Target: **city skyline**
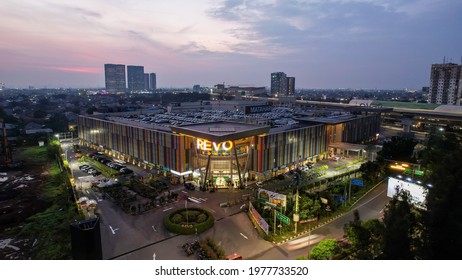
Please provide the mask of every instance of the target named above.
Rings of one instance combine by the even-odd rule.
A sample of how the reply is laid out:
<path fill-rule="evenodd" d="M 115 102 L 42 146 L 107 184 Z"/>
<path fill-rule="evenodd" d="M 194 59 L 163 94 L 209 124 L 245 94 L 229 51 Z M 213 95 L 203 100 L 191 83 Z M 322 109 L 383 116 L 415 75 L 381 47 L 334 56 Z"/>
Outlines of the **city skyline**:
<path fill-rule="evenodd" d="M 7 87 L 105 87 L 104 64 L 144 65 L 146 72 L 157 72 L 157 87 L 191 87 L 195 84 L 210 86 L 224 82 L 228 85 L 269 86 L 271 72 L 286 72 L 297 79 L 297 88 L 419 88 L 429 85 L 431 64 L 444 62 L 461 63 L 462 38 L 457 36 L 462 20 L 458 15 L 462 9 L 461 1 L 421 0 L 407 1 L 383 0 L 279 1 L 275 0 L 241 1 L 237 0 L 209 1 L 138 1 L 134 4 L 120 1 L 82 1 L 76 2 L 51 0 L 46 3 L 26 0 L 16 1 L 6 0 L 0 13 L 0 32 L 2 39 L 0 46 L 0 81 Z"/>

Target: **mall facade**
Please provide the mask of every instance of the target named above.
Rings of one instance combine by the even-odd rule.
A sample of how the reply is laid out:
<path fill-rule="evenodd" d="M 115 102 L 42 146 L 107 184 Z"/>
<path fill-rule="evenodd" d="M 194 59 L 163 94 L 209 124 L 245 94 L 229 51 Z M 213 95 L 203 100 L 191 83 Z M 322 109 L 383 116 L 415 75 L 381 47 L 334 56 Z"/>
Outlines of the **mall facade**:
<path fill-rule="evenodd" d="M 162 173 L 166 176 L 170 176 L 172 183 L 181 183 L 186 180 L 194 180 L 206 187 L 227 188 L 244 186 L 250 181 L 260 181 L 285 173 L 310 161 L 315 161 L 328 156 L 330 145 L 341 142 L 354 143 L 366 142 L 375 139 L 380 130 L 380 116 L 376 114 L 362 115 L 344 115 L 333 118 L 299 118 L 296 123 L 280 126 L 263 125 L 241 120 L 228 121 L 224 120 L 203 121 L 196 123 L 159 125 L 160 115 L 152 115 L 151 122 L 134 120 L 135 112 L 125 114 L 83 115 L 78 117 L 78 130 L 81 143 L 119 159 L 144 167 L 148 173 Z"/>

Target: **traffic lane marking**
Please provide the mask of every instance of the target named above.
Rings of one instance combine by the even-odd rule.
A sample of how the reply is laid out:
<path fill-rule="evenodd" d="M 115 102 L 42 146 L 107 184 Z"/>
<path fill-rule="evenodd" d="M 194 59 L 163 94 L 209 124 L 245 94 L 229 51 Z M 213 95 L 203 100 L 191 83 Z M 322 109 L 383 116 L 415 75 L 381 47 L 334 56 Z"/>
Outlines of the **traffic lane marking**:
<path fill-rule="evenodd" d="M 109 224 L 110 231 L 111 229 L 112 234 L 116 234 L 116 231 L 120 229 L 118 228 L 112 228 L 111 224 L 110 226 Z"/>

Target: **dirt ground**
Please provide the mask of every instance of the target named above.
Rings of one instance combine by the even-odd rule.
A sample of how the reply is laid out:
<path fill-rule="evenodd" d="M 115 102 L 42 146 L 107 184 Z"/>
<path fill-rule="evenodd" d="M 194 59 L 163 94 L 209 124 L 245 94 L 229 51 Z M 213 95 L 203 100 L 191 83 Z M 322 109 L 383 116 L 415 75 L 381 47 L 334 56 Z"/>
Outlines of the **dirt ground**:
<path fill-rule="evenodd" d="M 40 199 L 40 187 L 46 178 L 46 175 L 36 172 L 31 172 L 25 173 L 16 169 L 16 171 L 6 171 L 8 179 L 6 182 L 0 183 L 0 231 L 23 221 L 35 213 L 40 212 L 50 206 L 47 203 Z"/>
<path fill-rule="evenodd" d="M 24 249 L 33 247 L 35 240 L 19 239 L 15 237 L 23 222 L 29 217 L 48 208 L 51 205 L 40 198 L 43 185 L 49 174 L 43 170 L 47 167 L 40 165 L 23 163 L 23 165 L 13 168 L 0 168 L 1 177 L 0 186 L 0 259 L 27 259 L 27 253 Z"/>

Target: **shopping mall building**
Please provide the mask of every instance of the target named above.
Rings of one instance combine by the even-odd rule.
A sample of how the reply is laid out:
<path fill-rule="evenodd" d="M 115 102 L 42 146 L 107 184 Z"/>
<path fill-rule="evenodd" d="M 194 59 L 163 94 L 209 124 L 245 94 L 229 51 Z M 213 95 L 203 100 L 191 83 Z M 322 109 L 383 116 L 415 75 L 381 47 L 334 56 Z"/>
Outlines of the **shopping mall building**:
<path fill-rule="evenodd" d="M 340 143 L 365 143 L 376 138 L 380 128 L 380 113 L 322 112 L 298 112 L 285 108 L 274 108 L 266 104 L 251 104 L 243 102 L 240 106 L 234 106 L 232 110 L 225 110 L 221 107 L 206 108 L 201 111 L 196 108 L 194 112 L 152 112 L 148 111 L 79 116 L 78 123 L 79 137 L 84 144 L 122 160 L 144 167 L 150 173 L 162 173 L 171 178 L 172 182 L 182 182 L 186 180 L 195 180 L 203 185 L 224 188 L 244 186 L 250 181 L 263 180 L 284 173 L 310 161 L 314 161 L 328 156 L 329 152 L 340 147 Z M 355 150 L 357 156 L 363 156 L 363 149 Z"/>

